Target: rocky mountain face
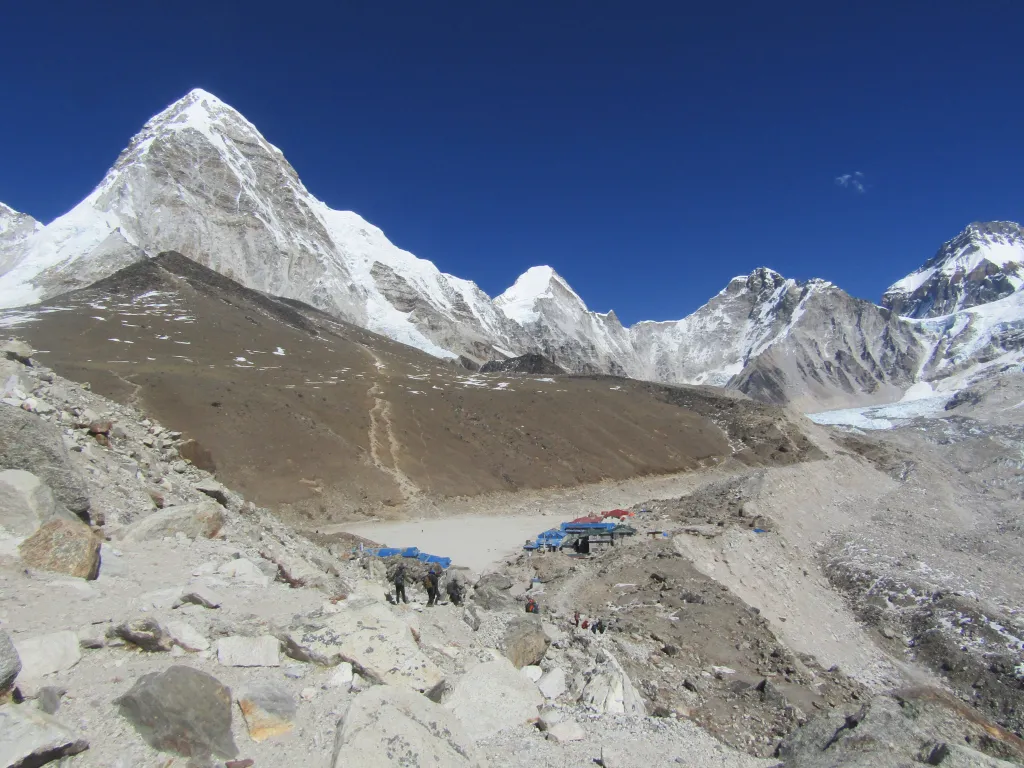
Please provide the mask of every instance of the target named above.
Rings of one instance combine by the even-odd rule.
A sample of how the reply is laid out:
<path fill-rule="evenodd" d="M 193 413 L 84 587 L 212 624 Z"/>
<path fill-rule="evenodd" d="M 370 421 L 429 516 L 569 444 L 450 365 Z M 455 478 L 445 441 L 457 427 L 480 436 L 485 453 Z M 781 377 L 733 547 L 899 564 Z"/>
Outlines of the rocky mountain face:
<path fill-rule="evenodd" d="M 31 304 L 94 283 L 143 258 L 174 250 L 254 290 L 303 302 L 341 319 L 442 358 L 461 359 L 469 366 L 539 353 L 570 373 L 618 375 L 660 382 L 726 386 L 768 401 L 798 403 L 809 408 L 863 404 L 895 398 L 910 384 L 1010 363 L 1023 357 L 1024 329 L 1018 289 L 1024 281 L 1024 235 L 1019 225 L 1003 222 L 971 225 L 917 271 L 890 287 L 880 307 L 854 298 L 823 280 L 800 283 L 765 268 L 734 279 L 704 306 L 681 320 L 623 326 L 614 312 L 595 313 L 551 267 L 533 267 L 493 301 L 475 283 L 440 272 L 434 265 L 394 246 L 381 231 L 354 213 L 334 210 L 310 194 L 286 159 L 241 114 L 207 92 L 196 89 L 146 123 L 95 190 L 73 210 L 44 227 L 28 216 L 0 206 L 0 308 Z"/>
<path fill-rule="evenodd" d="M 14 210 L 0 202 L 0 274 L 4 273 L 27 239 L 38 232 L 43 225 L 30 216 Z"/>
<path fill-rule="evenodd" d="M 354 213 L 332 210 L 308 192 L 287 160 L 242 115 L 207 92 L 196 89 L 146 123 L 98 186 L 82 203 L 33 235 L 5 248 L 4 268 L 0 271 L 0 306 L 26 305 L 94 282 L 141 258 L 175 250 L 249 287 L 276 295 L 298 299 L 343 319 L 441 357 L 456 357 L 452 349 L 487 359 L 493 338 L 515 338 L 518 332 L 473 283 L 440 273 L 433 264 L 397 248 L 377 229 Z"/>
<path fill-rule="evenodd" d="M 936 254 L 919 269 L 891 286 L 882 297 L 882 305 L 903 316 L 915 318 L 937 317 L 999 300 L 1011 295 L 1024 285 L 1024 228 L 1013 222 L 971 223 L 955 238 L 945 243 Z"/>

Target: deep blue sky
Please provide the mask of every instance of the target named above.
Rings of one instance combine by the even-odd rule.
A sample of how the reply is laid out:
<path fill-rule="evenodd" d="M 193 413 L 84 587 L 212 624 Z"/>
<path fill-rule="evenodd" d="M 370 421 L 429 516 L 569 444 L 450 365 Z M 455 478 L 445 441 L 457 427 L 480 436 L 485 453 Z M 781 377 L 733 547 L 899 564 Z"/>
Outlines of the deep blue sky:
<path fill-rule="evenodd" d="M 596 311 L 614 308 L 624 322 L 682 317 L 723 287 L 729 278 L 765 264 L 795 278 L 823 277 L 876 302 L 887 285 L 921 264 L 971 220 L 1021 219 L 1024 123 L 1024 2 L 688 2 L 579 0 L 328 2 L 75 2 L 4 3 L 0 66 L 5 82 L 0 99 L 0 200 L 48 222 L 89 193 L 144 121 L 193 87 L 203 87 L 237 108 L 285 153 L 311 191 L 334 207 L 355 210 L 383 229 L 395 243 L 496 295 L 533 264 L 552 264 Z M 834 180 L 860 171 L 864 192 Z"/>

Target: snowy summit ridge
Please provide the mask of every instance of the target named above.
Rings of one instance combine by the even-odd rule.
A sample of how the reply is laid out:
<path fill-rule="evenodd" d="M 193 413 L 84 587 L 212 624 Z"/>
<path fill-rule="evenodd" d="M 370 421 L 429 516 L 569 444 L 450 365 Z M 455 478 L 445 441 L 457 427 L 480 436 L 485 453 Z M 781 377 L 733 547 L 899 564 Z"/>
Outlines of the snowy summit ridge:
<path fill-rule="evenodd" d="M 1024 228 L 1013 222 L 974 222 L 953 239 L 944 244 L 935 255 L 919 269 L 892 285 L 883 296 L 883 305 L 902 315 L 915 318 L 936 317 L 1001 299 L 1019 290 L 1024 283 Z"/>
<path fill-rule="evenodd" d="M 443 358 L 463 358 L 473 363 L 538 352 L 571 373 L 611 374 L 675 384 L 710 384 L 738 389 L 762 400 L 838 406 L 894 400 L 912 383 L 1020 361 L 1024 347 L 1024 229 L 1010 222 L 974 223 L 925 264 L 886 291 L 882 307 L 853 298 L 826 280 L 797 282 L 765 266 L 733 279 L 705 305 L 682 320 L 623 326 L 613 312 L 595 313 L 551 266 L 531 267 L 493 301 L 473 282 L 440 272 L 434 264 L 397 247 L 381 231 L 354 212 L 334 210 L 310 194 L 282 153 L 237 111 L 209 92 L 196 88 L 145 123 L 97 186 L 81 203 L 46 226 L 0 203 L 0 307 L 27 306 L 91 284 L 141 259 L 173 250 L 252 289 L 305 302 L 342 319 Z"/>

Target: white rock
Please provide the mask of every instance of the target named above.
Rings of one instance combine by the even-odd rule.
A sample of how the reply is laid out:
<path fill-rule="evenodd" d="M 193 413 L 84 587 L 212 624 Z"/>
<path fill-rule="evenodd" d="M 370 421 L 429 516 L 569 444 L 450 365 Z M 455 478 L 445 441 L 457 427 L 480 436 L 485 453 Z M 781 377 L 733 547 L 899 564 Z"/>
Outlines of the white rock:
<path fill-rule="evenodd" d="M 564 671 L 560 668 L 556 667 L 544 674 L 537 683 L 538 688 L 545 698 L 554 700 L 566 692 L 566 679 Z"/>
<path fill-rule="evenodd" d="M 561 722 L 565 719 L 564 713 L 560 710 L 552 708 L 546 708 L 541 711 L 537 724 L 540 730 L 546 731 L 555 725 Z"/>
<path fill-rule="evenodd" d="M 353 668 L 351 664 L 347 662 L 342 662 L 337 668 L 325 684 L 325 688 L 340 688 L 346 690 L 350 689 L 353 683 Z"/>
<path fill-rule="evenodd" d="M 72 668 L 81 658 L 78 635 L 70 630 L 55 633 L 23 639 L 15 640 L 15 647 L 22 662 L 22 669 L 19 679 L 28 680 L 37 680 L 46 675 Z"/>
<path fill-rule="evenodd" d="M 89 624 L 84 626 L 78 630 L 77 635 L 79 642 L 80 648 L 93 649 L 103 648 L 106 644 L 105 635 L 105 626 Z"/>
<path fill-rule="evenodd" d="M 533 682 L 536 683 L 543 677 L 544 671 L 541 667 L 533 665 L 529 665 L 522 668 L 520 672 Z"/>
<path fill-rule="evenodd" d="M 642 699 L 637 692 L 628 676 L 614 657 L 605 650 L 604 655 L 606 660 L 602 669 L 593 676 L 582 691 L 579 701 L 602 714 L 617 714 L 646 715 L 646 708 Z"/>
<path fill-rule="evenodd" d="M 207 650 L 211 647 L 209 641 L 196 629 L 184 621 L 169 621 L 164 625 L 172 641 L 178 646 L 188 651 L 198 652 Z"/>
<path fill-rule="evenodd" d="M 540 707 L 544 700 L 534 683 L 516 669 L 510 660 L 503 658 L 472 667 L 455 682 L 444 694 L 441 703 L 461 721 L 468 734 L 475 740 L 487 738 L 505 730 L 512 729 L 537 720 Z"/>
<path fill-rule="evenodd" d="M 341 612 L 289 630 L 285 638 L 287 653 L 293 658 L 331 667 L 347 660 L 373 681 L 393 685 L 405 685 L 420 691 L 430 690 L 444 679 L 442 671 L 426 657 L 416 642 L 410 629 L 386 604 L 359 598 L 343 601 Z"/>
<path fill-rule="evenodd" d="M 244 584 L 263 587 L 268 586 L 270 580 L 252 561 L 242 558 L 227 561 L 216 570 L 218 574 Z"/>
<path fill-rule="evenodd" d="M 30 536 L 44 523 L 56 517 L 71 519 L 71 513 L 61 509 L 48 486 L 35 475 L 27 471 L 11 469 L 0 471 L 0 526 L 16 536 Z"/>
<path fill-rule="evenodd" d="M 622 748 L 612 745 L 605 744 L 601 746 L 601 764 L 603 768 L 625 768 L 629 763 L 626 752 Z"/>
<path fill-rule="evenodd" d="M 335 768 L 389 768 L 396 765 L 434 766 L 448 768 L 483 768 L 486 764 L 459 721 L 449 712 L 429 699 L 404 686 L 376 686 L 356 696 L 338 727 L 331 765 Z"/>
<path fill-rule="evenodd" d="M 41 766 L 58 760 L 62 757 L 78 754 L 88 748 L 88 742 L 49 715 L 33 707 L 8 705 L 0 707 L 0 766 Z"/>
<path fill-rule="evenodd" d="M 248 667 L 259 667 L 263 666 L 274 667 L 280 666 L 280 653 L 279 641 L 273 636 L 266 635 L 257 637 L 235 636 L 218 639 L 217 650 L 219 663 L 225 666 Z"/>
<path fill-rule="evenodd" d="M 558 743 L 563 743 L 583 740 L 586 736 L 585 732 L 579 724 L 573 721 L 565 721 L 554 725 L 546 731 L 546 737 Z"/>
<path fill-rule="evenodd" d="M 306 701 L 312 701 L 317 695 L 317 689 L 313 687 L 304 687 L 300 692 L 300 698 Z"/>

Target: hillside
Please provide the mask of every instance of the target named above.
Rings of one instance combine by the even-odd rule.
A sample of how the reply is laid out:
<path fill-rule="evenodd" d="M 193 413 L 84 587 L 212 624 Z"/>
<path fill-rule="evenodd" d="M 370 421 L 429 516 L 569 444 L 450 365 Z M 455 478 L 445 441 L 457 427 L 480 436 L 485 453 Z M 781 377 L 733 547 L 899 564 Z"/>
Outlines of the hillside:
<path fill-rule="evenodd" d="M 193 442 L 189 457 L 256 502 L 321 522 L 394 509 L 432 511 L 432 499 L 613 480 L 715 466 L 727 462 L 785 464 L 817 455 L 797 424 L 781 410 L 707 389 L 676 388 L 605 377 L 515 376 L 476 373 L 337 320 L 308 306 L 254 292 L 180 255 L 169 253 L 133 265 L 91 286 L 33 306 L 0 315 L 0 322 L 41 350 L 39 356 L 64 376 L 90 382 L 95 391 L 137 406 L 161 421 L 176 424 Z"/>

